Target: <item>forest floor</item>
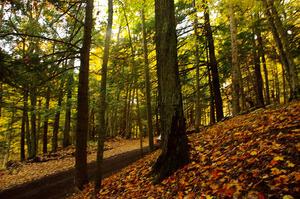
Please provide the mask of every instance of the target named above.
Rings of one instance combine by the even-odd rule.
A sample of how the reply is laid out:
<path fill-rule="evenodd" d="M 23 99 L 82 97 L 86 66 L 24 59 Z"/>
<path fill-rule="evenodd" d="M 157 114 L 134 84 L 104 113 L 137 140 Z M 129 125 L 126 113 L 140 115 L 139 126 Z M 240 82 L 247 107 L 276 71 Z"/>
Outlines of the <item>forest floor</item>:
<path fill-rule="evenodd" d="M 248 114 L 241 115 L 219 123 L 204 129 L 199 133 L 188 135 L 190 148 L 190 163 L 180 169 L 160 183 L 154 185 L 150 175 L 151 167 L 159 155 L 160 151 L 157 151 L 147 156 L 117 173 L 103 180 L 103 187 L 98 196 L 100 198 L 192 198 L 249 198 L 253 199 L 276 198 L 291 199 L 300 197 L 300 102 L 294 102 L 287 105 L 275 108 L 261 109 L 255 111 Z M 73 195 L 73 198 L 89 198 L 92 192 L 92 185 L 89 185 L 84 191 L 79 194 Z"/>
<path fill-rule="evenodd" d="M 0 191 L 8 189 L 12 187 L 26 183 L 32 181 L 61 172 L 74 168 L 75 160 L 74 158 L 75 148 L 71 146 L 65 149 L 61 149 L 56 153 L 50 153 L 46 155 L 39 157 L 40 162 L 13 162 L 9 169 L 4 170 L 0 170 Z M 127 140 L 119 138 L 115 138 L 106 141 L 105 146 L 104 158 L 112 157 L 125 152 L 134 150 L 140 148 L 140 139 L 135 139 Z M 93 145 L 88 148 L 88 163 L 94 162 L 96 159 L 96 147 Z M 144 138 L 143 143 L 143 147 L 148 147 L 148 140 Z"/>

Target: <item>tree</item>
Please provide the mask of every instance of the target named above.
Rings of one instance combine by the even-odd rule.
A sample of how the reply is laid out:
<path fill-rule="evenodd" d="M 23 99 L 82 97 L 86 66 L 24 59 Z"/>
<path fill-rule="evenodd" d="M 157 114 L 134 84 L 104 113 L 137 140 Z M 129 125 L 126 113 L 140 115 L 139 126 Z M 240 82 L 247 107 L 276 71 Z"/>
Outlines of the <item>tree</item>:
<path fill-rule="evenodd" d="M 153 137 L 153 131 L 152 116 L 151 97 L 151 87 L 150 80 L 149 67 L 147 39 L 147 34 L 145 24 L 145 11 L 143 6 L 141 13 L 142 23 L 142 33 L 143 45 L 144 65 L 145 83 L 146 91 L 146 95 L 147 115 L 147 128 L 149 139 L 149 144 L 150 150 L 153 150 L 154 146 Z M 145 6 L 145 0 L 143 1 L 143 5 Z"/>
<path fill-rule="evenodd" d="M 200 107 L 200 68 L 199 64 L 200 60 L 199 51 L 199 37 L 198 24 L 198 20 L 197 11 L 194 16 L 195 17 L 194 22 L 194 27 L 195 47 L 195 64 L 194 64 L 196 68 L 196 95 L 195 112 L 196 110 L 195 117 L 195 127 L 196 131 L 199 131 L 200 122 L 201 118 L 200 113 L 201 112 Z M 196 4 L 195 0 L 193 2 L 194 9 L 196 10 Z"/>
<path fill-rule="evenodd" d="M 178 67 L 177 54 L 177 41 L 176 30 L 175 15 L 174 0 L 155 0 L 155 17 L 156 39 L 156 51 L 157 65 L 158 85 L 160 109 L 160 116 L 162 140 L 162 152 L 153 167 L 154 180 L 158 182 L 189 161 L 189 157 L 186 132 L 185 120 L 183 110 L 181 90 Z"/>
<path fill-rule="evenodd" d="M 64 92 L 63 93 L 64 87 L 64 80 L 62 79 L 60 83 L 60 85 L 58 91 L 57 108 L 55 115 L 53 129 L 52 146 L 52 152 L 56 152 L 58 147 L 58 138 L 59 128 L 61 108 Z"/>
<path fill-rule="evenodd" d="M 48 140 L 48 114 L 47 112 L 44 119 L 43 130 L 43 153 L 46 154 L 48 150 L 47 148 Z M 51 91 L 49 85 L 46 92 L 45 109 L 47 111 L 49 111 L 50 97 L 51 93 L 50 93 Z"/>
<path fill-rule="evenodd" d="M 85 13 L 84 31 L 83 40 L 83 44 L 80 53 L 80 67 L 79 76 L 78 91 L 77 100 L 78 98 L 77 107 L 76 135 L 76 142 L 75 165 L 75 184 L 79 189 L 83 189 L 83 186 L 88 183 L 87 166 L 87 144 L 88 122 L 88 90 L 89 78 L 88 80 L 89 74 L 89 58 L 91 43 L 91 36 L 93 24 L 93 0 L 86 0 Z"/>
<path fill-rule="evenodd" d="M 255 83 L 256 99 L 256 106 L 258 107 L 262 107 L 264 106 L 263 89 L 263 83 L 260 66 L 260 58 L 259 53 L 257 49 L 256 38 L 258 34 L 257 25 L 257 21 L 255 22 L 253 26 L 252 45 L 253 56 L 254 64 Z"/>
<path fill-rule="evenodd" d="M 242 82 L 241 77 L 241 73 L 238 61 L 238 55 L 237 36 L 237 31 L 235 14 L 234 10 L 234 6 L 231 2 L 229 6 L 230 20 L 230 25 L 231 39 L 231 43 L 232 65 L 232 107 L 233 115 L 234 115 L 238 114 L 241 110 L 240 99 L 239 101 L 240 95 L 243 96 L 242 92 L 240 91 L 243 89 L 241 84 Z"/>
<path fill-rule="evenodd" d="M 210 18 L 208 6 L 206 0 L 203 0 L 204 8 L 204 17 L 205 21 L 204 26 L 205 31 L 208 45 L 209 53 L 209 63 L 211 71 L 212 81 L 212 87 L 216 112 L 216 117 L 217 121 L 221 121 L 224 116 L 223 114 L 223 110 L 222 95 L 221 97 L 219 78 L 218 66 L 215 54 L 215 48 L 213 36 L 211 27 L 210 22 Z"/>
<path fill-rule="evenodd" d="M 71 143 L 70 137 L 71 123 L 71 119 L 72 97 L 72 91 L 74 78 L 73 77 L 73 70 L 74 69 L 70 70 L 68 74 L 67 87 L 67 95 L 65 113 L 65 121 L 63 135 L 63 146 L 64 148 L 70 145 Z M 71 65 L 74 66 L 74 59 L 71 60 Z"/>
<path fill-rule="evenodd" d="M 286 75 L 290 88 L 290 99 L 298 99 L 300 96 L 300 84 L 298 80 L 298 74 L 291 53 L 290 45 L 287 37 L 287 33 L 278 14 L 276 7 L 274 5 L 274 0 L 262 0 L 262 1 L 264 8 L 265 13 L 272 31 L 275 42 L 279 51 L 281 61 L 285 68 L 287 76 Z"/>
<path fill-rule="evenodd" d="M 97 171 L 95 183 L 95 192 L 97 193 L 99 190 L 101 186 L 102 174 L 102 170 L 101 168 L 103 160 L 104 144 L 104 140 L 107 132 L 106 131 L 105 115 L 106 111 L 106 96 L 107 74 L 107 68 L 109 57 L 109 52 L 111 37 L 112 30 L 113 16 L 113 0 L 108 0 L 108 16 L 105 40 L 105 45 L 104 49 L 103 62 L 101 70 L 101 76 L 100 93 L 99 114 L 99 121 L 98 138 L 97 159 Z"/>

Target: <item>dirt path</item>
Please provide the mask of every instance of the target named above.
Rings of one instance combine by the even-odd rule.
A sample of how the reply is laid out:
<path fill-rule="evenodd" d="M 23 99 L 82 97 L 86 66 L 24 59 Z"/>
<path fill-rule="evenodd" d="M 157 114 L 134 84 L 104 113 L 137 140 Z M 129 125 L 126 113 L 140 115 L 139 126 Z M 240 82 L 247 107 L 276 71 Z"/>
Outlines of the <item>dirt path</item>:
<path fill-rule="evenodd" d="M 37 198 L 42 199 L 54 199 L 65 198 L 69 194 L 73 193 L 75 189 L 74 184 L 74 168 L 68 170 L 51 175 L 43 177 L 43 178 L 26 183 L 0 192 L 0 198 L 18 199 L 33 199 Z M 104 177 L 106 177 L 130 164 L 141 158 L 140 149 L 136 149 L 131 151 L 120 154 L 104 159 L 103 164 L 103 169 Z M 88 164 L 89 177 L 92 178 L 95 172 L 96 168 L 95 162 L 93 162 Z M 143 150 L 148 153 L 148 147 Z"/>

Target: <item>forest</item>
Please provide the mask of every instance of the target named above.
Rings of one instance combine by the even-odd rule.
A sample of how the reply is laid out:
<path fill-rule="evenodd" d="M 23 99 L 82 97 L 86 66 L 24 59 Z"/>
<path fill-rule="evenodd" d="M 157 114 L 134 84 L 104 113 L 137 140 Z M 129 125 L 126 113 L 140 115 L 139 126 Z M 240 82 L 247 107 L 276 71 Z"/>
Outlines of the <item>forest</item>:
<path fill-rule="evenodd" d="M 295 0 L 92 0 L 0 0 L 0 198 L 16 198 L 17 185 L 24 189 L 23 198 L 50 198 L 48 193 L 44 196 L 27 194 L 24 187 L 34 181 L 45 180 L 49 175 L 62 174 L 71 178 L 62 185 L 71 187 L 53 198 L 67 198 L 66 193 L 73 198 L 257 198 L 278 198 L 291 199 L 300 197 L 300 144 L 299 132 L 300 128 L 300 2 Z M 56 190 L 48 185 L 45 189 Z M 42 190 L 37 185 L 33 190 Z M 116 172 L 126 166 L 120 173 Z"/>

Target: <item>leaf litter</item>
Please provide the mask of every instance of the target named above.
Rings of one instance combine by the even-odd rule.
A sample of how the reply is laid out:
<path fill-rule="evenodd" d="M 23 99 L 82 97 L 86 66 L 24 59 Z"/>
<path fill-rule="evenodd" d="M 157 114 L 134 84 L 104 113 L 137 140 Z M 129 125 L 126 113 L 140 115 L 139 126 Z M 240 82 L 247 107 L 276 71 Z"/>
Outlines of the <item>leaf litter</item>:
<path fill-rule="evenodd" d="M 196 198 L 249 198 L 253 199 L 276 198 L 291 199 L 300 197 L 300 102 L 293 102 L 293 103 L 273 109 L 260 109 L 254 112 L 229 119 L 202 130 L 198 133 L 188 135 L 190 148 L 190 163 L 179 169 L 175 173 L 158 184 L 153 184 L 150 173 L 151 167 L 159 155 L 160 151 L 157 151 L 141 159 L 117 173 L 103 180 L 102 188 L 98 195 L 98 198 L 181 198 L 189 199 Z M 90 198 L 93 192 L 92 184 L 89 184 L 84 191 L 71 197 L 75 198 Z"/>
<path fill-rule="evenodd" d="M 59 150 L 57 153 L 50 153 L 40 157 L 39 156 L 40 162 L 13 162 L 16 166 L 10 169 L 6 170 L 0 170 L 0 190 L 8 189 L 14 186 L 26 183 L 43 177 L 74 168 L 75 162 L 74 154 L 75 152 L 75 147 L 73 146 L 67 147 L 69 148 Z M 104 158 L 111 157 L 122 153 L 140 148 L 140 140 L 136 139 L 128 140 L 124 139 L 118 138 L 109 139 L 105 144 Z M 96 145 L 91 145 L 88 150 L 88 163 L 96 161 Z M 145 138 L 143 141 L 143 146 L 147 146 L 147 141 Z"/>

